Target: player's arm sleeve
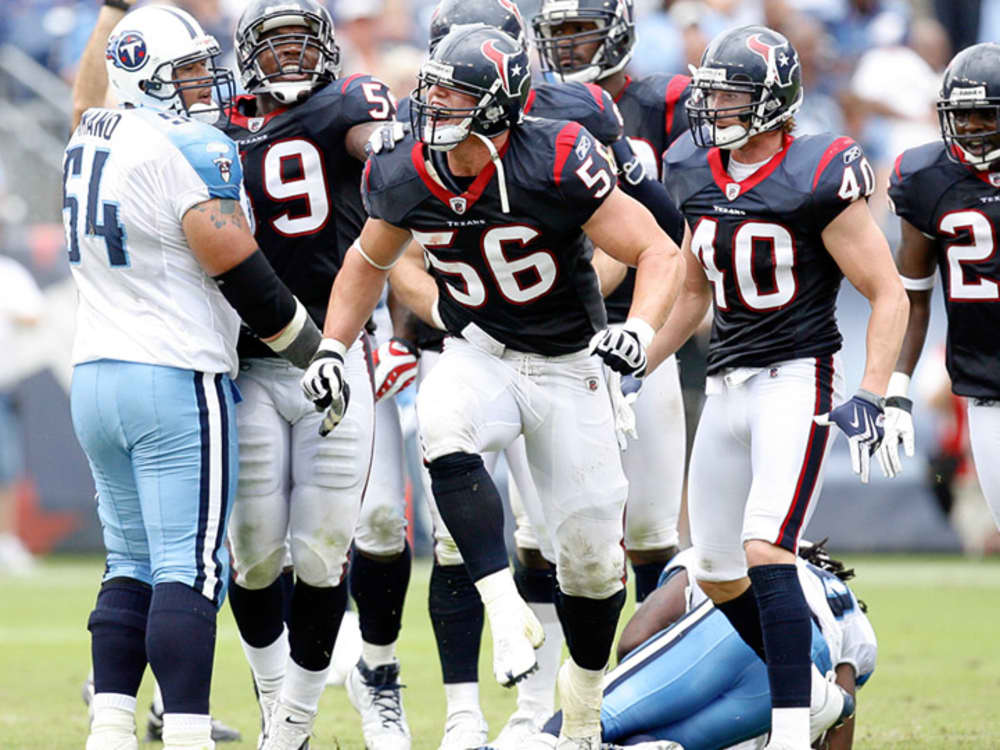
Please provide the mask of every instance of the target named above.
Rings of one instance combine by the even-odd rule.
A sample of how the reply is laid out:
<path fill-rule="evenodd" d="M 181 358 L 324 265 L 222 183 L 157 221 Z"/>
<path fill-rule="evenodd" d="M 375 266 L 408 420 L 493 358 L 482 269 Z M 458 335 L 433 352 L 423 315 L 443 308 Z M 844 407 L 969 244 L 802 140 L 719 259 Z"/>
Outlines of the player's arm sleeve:
<path fill-rule="evenodd" d="M 623 137 L 623 119 L 611 95 L 604 89 L 594 84 L 579 84 L 587 88 L 587 93 L 593 101 L 592 114 L 580 123 L 602 143 L 609 146 Z"/>
<path fill-rule="evenodd" d="M 888 194 L 891 206 L 895 214 L 926 235 L 932 235 L 930 223 L 933 217 L 932 207 L 928 205 L 926 199 L 939 197 L 933 189 L 930 194 L 920 188 L 920 175 L 911 169 L 911 152 L 903 152 L 896 159 L 889 178 Z"/>
<path fill-rule="evenodd" d="M 874 172 L 861 147 L 850 138 L 840 137 L 833 140 L 822 153 L 811 179 L 813 213 L 817 228 L 820 232 L 854 201 L 868 198 L 876 188 Z"/>
<path fill-rule="evenodd" d="M 553 181 L 566 210 L 576 225 L 584 225 L 617 185 L 617 179 L 611 155 L 586 129 L 576 123 L 566 123 L 556 137 L 554 150 Z"/>
<path fill-rule="evenodd" d="M 393 202 L 389 184 L 386 178 L 386 166 L 381 158 L 375 155 L 370 155 L 366 161 L 362 172 L 361 189 L 362 202 L 366 212 L 371 218 L 380 219 L 397 226 L 402 223 L 404 213 L 401 209 L 400 201 Z"/>
<path fill-rule="evenodd" d="M 396 100 L 386 84 L 371 75 L 354 75 L 339 83 L 343 97 L 339 105 L 339 114 L 348 128 L 354 125 L 369 122 L 395 119 L 396 111 Z"/>
<path fill-rule="evenodd" d="M 850 664 L 855 670 L 857 685 L 862 685 L 867 681 L 875 669 L 877 657 L 877 641 L 875 633 L 870 622 L 852 593 L 855 604 L 854 609 L 846 615 L 842 623 L 843 630 L 841 654 L 837 664 Z"/>
<path fill-rule="evenodd" d="M 236 147 L 231 139 L 213 128 L 204 137 L 175 141 L 179 155 L 174 158 L 168 158 L 160 165 L 165 193 L 175 215 L 180 221 L 190 208 L 213 198 L 241 201 L 242 167 Z"/>

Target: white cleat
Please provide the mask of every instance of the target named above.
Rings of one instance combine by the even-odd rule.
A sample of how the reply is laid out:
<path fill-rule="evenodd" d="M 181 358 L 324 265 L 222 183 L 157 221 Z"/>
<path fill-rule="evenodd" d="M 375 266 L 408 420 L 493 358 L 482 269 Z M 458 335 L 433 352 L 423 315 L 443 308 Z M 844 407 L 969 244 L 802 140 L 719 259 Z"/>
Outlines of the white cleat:
<path fill-rule="evenodd" d="M 271 713 L 261 750 L 308 750 L 311 733 L 316 714 L 303 712 L 279 701 Z"/>
<path fill-rule="evenodd" d="M 534 650 L 544 642 L 544 632 L 543 627 L 530 607 L 518 597 L 509 610 L 491 613 L 490 624 L 493 640 L 493 665 L 495 678 L 500 685 L 509 688 L 539 668 Z"/>
<path fill-rule="evenodd" d="M 558 750 L 573 750 L 574 746 L 584 750 L 599 750 L 601 743 L 601 731 L 600 716 L 603 690 L 601 682 L 590 679 L 591 670 L 581 670 L 570 657 L 561 666 L 557 679 L 557 688 L 563 712 L 563 721 L 559 739 Z"/>
<path fill-rule="evenodd" d="M 344 614 L 341 624 L 338 630 L 332 655 L 326 683 L 327 686 L 338 686 L 345 685 L 348 676 L 362 656 L 362 640 L 357 612 L 348 609 Z"/>
<path fill-rule="evenodd" d="M 556 750 L 601 750 L 602 745 L 600 735 L 580 737 L 569 736 L 560 734 L 556 744 Z"/>
<path fill-rule="evenodd" d="M 257 745 L 257 750 L 262 750 L 269 729 L 271 717 L 276 709 L 278 702 L 278 691 L 266 692 L 261 691 L 257 688 L 255 682 L 255 692 L 257 697 L 261 719 L 261 728 L 258 736 Z"/>
<path fill-rule="evenodd" d="M 400 669 L 398 661 L 370 670 L 361 658 L 356 664 L 347 677 L 345 685 L 349 701 L 359 713 L 362 720 L 362 733 L 367 750 L 411 750 L 411 735 L 401 697 L 401 685 L 398 680 Z"/>
<path fill-rule="evenodd" d="M 481 712 L 477 710 L 457 711 L 449 716 L 446 722 L 444 734 L 438 750 L 471 750 L 484 747 L 487 743 L 488 733 L 488 726 Z"/>
<path fill-rule="evenodd" d="M 539 733 L 547 717 L 531 715 L 517 710 L 509 719 L 495 739 L 488 744 L 492 750 L 522 750 L 528 738 Z"/>
<path fill-rule="evenodd" d="M 855 708 L 855 699 L 838 685 L 824 679 L 821 693 L 825 693 L 821 702 L 817 703 L 815 699 L 810 707 L 810 742 L 816 742 L 827 730 L 839 726 L 846 720 L 853 716 Z M 814 679 L 819 674 L 817 670 L 814 674 Z"/>
<path fill-rule="evenodd" d="M 86 743 L 86 750 L 138 750 L 138 741 L 137 737 L 134 733 L 130 735 L 118 732 L 94 732 L 92 731 L 88 737 Z"/>
<path fill-rule="evenodd" d="M 86 750 L 138 750 L 138 741 L 135 729 L 134 712 L 113 708 L 104 708 L 94 712 L 88 737 L 86 743 Z"/>

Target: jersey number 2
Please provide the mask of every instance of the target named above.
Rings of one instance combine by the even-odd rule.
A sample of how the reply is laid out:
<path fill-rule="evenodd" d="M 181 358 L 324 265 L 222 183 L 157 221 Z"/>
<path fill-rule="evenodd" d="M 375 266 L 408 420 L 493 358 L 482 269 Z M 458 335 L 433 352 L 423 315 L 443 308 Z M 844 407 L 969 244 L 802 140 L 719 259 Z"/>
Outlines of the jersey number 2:
<path fill-rule="evenodd" d="M 954 237 L 963 231 L 967 231 L 971 244 L 948 244 L 946 252 L 949 270 L 948 277 L 948 296 L 951 301 L 969 302 L 996 301 L 1000 300 L 1000 284 L 996 281 L 975 273 L 965 268 L 964 264 L 981 263 L 993 257 L 996 251 L 995 234 L 993 225 L 984 213 L 971 209 L 950 212 L 941 217 L 938 228 L 940 233 Z M 975 277 L 975 281 L 967 281 L 967 274 Z"/>
<path fill-rule="evenodd" d="M 88 167 L 89 179 L 84 175 L 84 146 L 80 145 L 67 151 L 64 164 L 63 189 L 63 212 L 69 211 L 67 237 L 70 263 L 79 263 L 81 259 L 79 225 L 81 196 L 69 189 L 69 179 L 82 177 L 81 183 L 86 181 L 84 237 L 103 237 L 111 267 L 128 267 L 129 261 L 125 246 L 125 233 L 119 219 L 119 207 L 117 203 L 107 201 L 101 202 L 99 198 L 101 181 L 105 164 L 111 152 L 106 149 L 96 149 Z"/>

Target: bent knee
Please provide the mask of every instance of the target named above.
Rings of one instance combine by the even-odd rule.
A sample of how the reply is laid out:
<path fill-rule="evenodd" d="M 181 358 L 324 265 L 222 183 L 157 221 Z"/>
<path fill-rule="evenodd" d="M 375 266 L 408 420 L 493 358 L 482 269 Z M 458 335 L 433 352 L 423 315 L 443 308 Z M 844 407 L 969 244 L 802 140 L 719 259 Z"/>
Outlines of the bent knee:
<path fill-rule="evenodd" d="M 251 590 L 259 590 L 265 588 L 275 581 L 282 572 L 286 551 L 283 544 L 264 556 L 253 561 L 245 562 L 234 553 L 234 567 L 236 583 L 242 587 Z"/>
<path fill-rule="evenodd" d="M 377 503 L 370 504 L 366 501 L 363 505 L 354 540 L 359 550 L 372 555 L 383 556 L 399 554 L 405 548 L 407 522 L 402 508 L 395 504 Z"/>
<path fill-rule="evenodd" d="M 351 540 L 351 535 L 335 531 L 330 531 L 319 536 L 306 537 L 294 534 L 291 538 L 291 552 L 296 576 L 308 585 L 315 587 L 330 587 L 339 585 L 343 578 L 347 561 L 347 553 Z"/>

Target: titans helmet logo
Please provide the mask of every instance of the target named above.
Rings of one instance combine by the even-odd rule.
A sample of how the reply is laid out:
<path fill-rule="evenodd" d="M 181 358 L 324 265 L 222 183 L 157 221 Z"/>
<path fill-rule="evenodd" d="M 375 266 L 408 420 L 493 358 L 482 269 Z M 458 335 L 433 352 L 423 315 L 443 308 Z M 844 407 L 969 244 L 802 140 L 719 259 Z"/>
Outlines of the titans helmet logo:
<path fill-rule="evenodd" d="M 108 54 L 108 58 L 112 60 L 115 66 L 131 72 L 137 71 L 146 64 L 148 57 L 146 44 L 141 34 L 133 31 L 126 31 L 110 42 Z"/>

